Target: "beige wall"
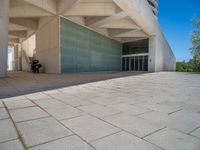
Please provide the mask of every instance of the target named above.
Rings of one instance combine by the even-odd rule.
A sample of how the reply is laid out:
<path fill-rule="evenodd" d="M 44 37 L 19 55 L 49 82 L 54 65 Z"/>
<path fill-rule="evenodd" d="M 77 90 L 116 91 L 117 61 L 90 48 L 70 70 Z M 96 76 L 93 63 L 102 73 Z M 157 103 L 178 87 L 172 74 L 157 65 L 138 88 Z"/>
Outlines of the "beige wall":
<path fill-rule="evenodd" d="M 8 24 L 9 8 L 9 1 L 7 0 L 0 0 L 0 78 L 6 76 L 7 66 L 7 53 L 8 43 L 7 45 L 8 41 Z"/>
<path fill-rule="evenodd" d="M 59 61 L 59 17 L 57 16 L 55 17 L 46 17 L 42 19 L 39 20 L 39 25 L 38 29 L 36 33 L 36 57 L 40 62 L 42 64 L 44 72 L 47 73 L 58 73 L 60 72 Z"/>
<path fill-rule="evenodd" d="M 24 41 L 21 43 L 21 47 L 22 61 L 22 71 L 30 71 L 30 59 L 28 58 L 33 58 L 33 56 L 36 46 L 36 37 L 34 33 L 33 35 L 32 35 Z"/>
<path fill-rule="evenodd" d="M 175 71 L 176 65 L 176 59 L 168 42 L 162 32 L 161 28 L 157 19 L 152 12 L 152 11 L 149 6 L 147 1 L 145 0 L 131 0 L 137 11 L 140 12 L 141 18 L 135 18 L 140 25 L 145 31 L 151 35 L 153 35 L 150 37 L 149 50 L 149 55 L 151 60 L 154 60 L 150 63 L 149 70 L 150 71 Z"/>

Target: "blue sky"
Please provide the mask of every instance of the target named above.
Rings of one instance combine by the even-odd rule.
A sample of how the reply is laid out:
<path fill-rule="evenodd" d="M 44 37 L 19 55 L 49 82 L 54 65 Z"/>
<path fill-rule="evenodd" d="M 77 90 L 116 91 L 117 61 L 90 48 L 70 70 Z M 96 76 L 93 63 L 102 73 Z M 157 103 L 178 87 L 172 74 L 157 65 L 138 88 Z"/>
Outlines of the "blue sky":
<path fill-rule="evenodd" d="M 175 54 L 177 61 L 184 61 L 182 60 L 188 61 L 191 57 L 189 49 L 191 46 L 190 37 L 191 31 L 192 33 L 193 27 L 191 21 L 193 16 L 194 16 L 200 19 L 200 0 L 159 0 L 159 14 L 158 18 L 162 29 Z"/>

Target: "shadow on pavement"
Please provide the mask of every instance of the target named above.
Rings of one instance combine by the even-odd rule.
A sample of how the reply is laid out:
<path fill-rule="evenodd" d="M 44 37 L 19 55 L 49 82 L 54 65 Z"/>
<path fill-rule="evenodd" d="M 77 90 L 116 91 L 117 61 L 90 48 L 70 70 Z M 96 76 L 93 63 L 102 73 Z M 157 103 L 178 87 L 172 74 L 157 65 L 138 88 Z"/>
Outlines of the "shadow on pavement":
<path fill-rule="evenodd" d="M 108 72 L 88 73 L 64 74 L 59 75 L 53 74 L 34 74 L 27 72 L 8 72 L 7 77 L 5 78 L 0 78 L 0 98 L 6 98 L 23 95 L 27 94 L 31 94 L 36 92 L 40 92 L 50 90 L 67 87 L 77 85 L 106 80 L 124 77 L 132 76 L 136 76 L 148 73 L 146 72 Z"/>

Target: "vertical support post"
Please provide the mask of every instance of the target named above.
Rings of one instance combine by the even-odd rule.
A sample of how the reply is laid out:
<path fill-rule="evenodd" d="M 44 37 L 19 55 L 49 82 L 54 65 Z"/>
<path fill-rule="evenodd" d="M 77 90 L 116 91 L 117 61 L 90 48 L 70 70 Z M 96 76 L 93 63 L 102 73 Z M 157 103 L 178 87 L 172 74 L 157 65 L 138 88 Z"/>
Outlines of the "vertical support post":
<path fill-rule="evenodd" d="M 0 77 L 4 77 L 6 76 L 7 68 L 7 58 L 8 56 L 7 57 L 8 41 L 8 31 L 9 15 L 9 2 L 11 1 L 7 0 L 0 0 Z"/>
<path fill-rule="evenodd" d="M 18 44 L 14 46 L 14 66 L 13 70 L 18 71 L 18 61 L 19 59 L 18 52 L 19 54 L 18 49 Z"/>
<path fill-rule="evenodd" d="M 148 67 L 148 71 L 151 72 L 155 72 L 156 70 L 156 37 L 155 36 L 151 36 L 149 39 L 149 54 Z"/>

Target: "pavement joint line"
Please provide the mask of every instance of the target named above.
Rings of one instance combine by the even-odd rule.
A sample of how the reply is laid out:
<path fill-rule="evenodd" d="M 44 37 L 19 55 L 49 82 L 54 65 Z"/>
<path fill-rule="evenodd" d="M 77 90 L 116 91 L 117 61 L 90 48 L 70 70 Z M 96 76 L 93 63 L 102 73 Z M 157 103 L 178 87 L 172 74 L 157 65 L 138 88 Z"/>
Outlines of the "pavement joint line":
<path fill-rule="evenodd" d="M 75 117 L 70 117 L 70 118 L 61 119 L 59 121 L 65 121 L 65 120 L 75 119 L 75 118 L 78 118 L 84 116 L 84 114 L 83 115 L 75 116 Z M 58 119 L 57 120 L 58 120 Z"/>
<path fill-rule="evenodd" d="M 150 110 L 150 111 L 139 114 L 133 116 L 136 116 L 140 118 L 145 119 L 139 116 L 145 114 L 146 114 L 154 112 L 154 110 Z"/>
<path fill-rule="evenodd" d="M 0 119 L 0 121 L 10 119 L 9 117 L 5 118 Z"/>
<path fill-rule="evenodd" d="M 8 118 L 12 121 L 13 127 L 14 127 L 17 134 L 18 139 L 20 140 L 24 149 L 26 149 L 26 147 L 22 137 L 19 130 L 18 129 L 15 123 L 15 122 L 11 116 L 11 115 L 7 107 L 4 102 L 2 102 L 5 107 L 6 110 L 10 118 Z"/>
<path fill-rule="evenodd" d="M 144 139 L 149 136 L 150 136 L 158 132 L 167 128 L 168 127 L 165 127 L 161 128 L 157 130 L 146 135 L 141 138 Z"/>
<path fill-rule="evenodd" d="M 100 138 L 89 141 L 89 143 L 91 143 L 92 145 L 92 143 L 100 140 L 105 138 L 119 133 L 123 131 L 124 130 L 120 130 L 116 132 L 102 137 Z"/>
<path fill-rule="evenodd" d="M 183 110 L 182 108 L 180 109 L 179 109 L 175 111 L 168 113 L 168 115 L 170 115 Z"/>
<path fill-rule="evenodd" d="M 29 99 L 31 101 L 40 108 L 44 111 L 50 115 L 50 117 L 52 117 L 54 119 L 61 125 L 66 129 L 72 132 L 72 134 L 76 135 L 78 137 L 83 141 L 86 143 L 95 150 L 97 149 L 94 147 L 84 139 L 80 136 L 74 132 L 70 129 L 68 128 L 61 122 L 53 116 L 50 114 L 43 108 L 36 104 L 33 100 Z M 80 115 L 80 117 L 81 117 L 81 116 Z"/>
<path fill-rule="evenodd" d="M 102 118 L 97 118 L 101 120 L 101 121 L 105 121 L 104 122 L 109 124 L 117 128 L 122 129 L 120 130 L 128 133 L 136 137 L 149 143 L 162 149 L 162 150 L 166 150 L 164 148 L 160 147 L 160 146 L 150 142 L 132 133 L 117 126 L 106 121 L 101 119 Z"/>
<path fill-rule="evenodd" d="M 37 107 L 34 105 L 32 106 L 23 107 L 13 108 L 9 109 L 11 108 L 8 108 L 9 111 L 22 109 L 34 107 Z"/>
<path fill-rule="evenodd" d="M 49 141 L 38 144 L 30 146 L 27 147 L 27 149 L 35 147 L 49 143 L 60 140 L 61 139 L 67 138 L 75 135 L 76 134 L 71 133 L 73 134 L 67 135 L 69 136 L 64 136 L 56 139 L 50 140 Z"/>
<path fill-rule="evenodd" d="M 193 130 L 188 133 L 189 134 L 190 134 L 195 131 L 199 129 L 200 129 L 200 126 L 197 127 L 193 129 Z"/>
<path fill-rule="evenodd" d="M 138 138 L 142 139 L 142 138 L 132 133 L 117 126 L 111 123 L 104 120 L 103 118 L 97 117 L 93 115 L 86 112 L 89 116 L 95 117 L 95 118 L 100 120 L 112 126 L 121 130 L 122 131 L 128 132 L 129 133 L 137 137 Z M 114 115 L 110 115 L 113 116 L 118 114 L 112 114 Z M 106 117 L 108 117 L 107 115 Z M 120 114 L 120 113 L 119 112 L 119 114 Z"/>
<path fill-rule="evenodd" d="M 97 149 L 93 146 L 83 138 L 76 133 L 72 130 L 66 127 L 63 123 L 59 121 L 59 123 L 63 125 L 63 126 L 69 130 L 75 135 L 80 138 L 80 139 L 86 143 L 95 150 Z M 55 117 L 55 119 L 56 119 L 56 118 Z"/>
<path fill-rule="evenodd" d="M 12 139 L 0 142 L 0 144 L 5 143 L 16 140 L 19 140 L 19 137 Z"/>
<path fill-rule="evenodd" d="M 24 122 L 28 122 L 32 121 L 39 120 L 47 118 L 50 118 L 50 116 L 44 116 L 46 117 L 41 117 L 33 119 L 26 120 L 14 122 L 17 124 L 24 123 Z M 49 115 L 49 114 L 48 113 L 48 115 Z"/>

